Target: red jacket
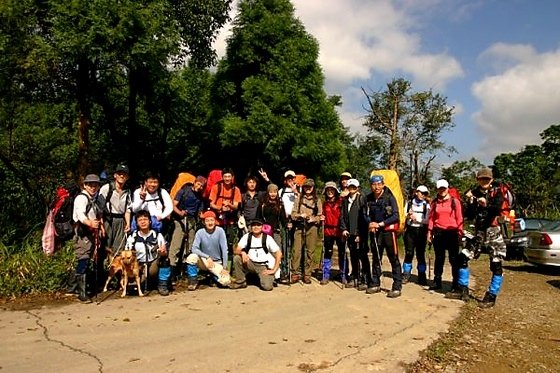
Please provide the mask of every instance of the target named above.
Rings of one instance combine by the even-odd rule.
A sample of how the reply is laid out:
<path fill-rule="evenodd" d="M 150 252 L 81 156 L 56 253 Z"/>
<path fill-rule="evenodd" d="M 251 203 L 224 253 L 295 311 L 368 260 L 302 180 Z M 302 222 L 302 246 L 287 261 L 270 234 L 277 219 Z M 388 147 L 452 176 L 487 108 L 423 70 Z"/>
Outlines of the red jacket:
<path fill-rule="evenodd" d="M 461 202 L 451 197 L 443 200 L 438 198 L 432 203 L 429 215 L 428 225 L 428 229 L 431 233 L 434 230 L 458 230 L 460 237 L 463 233 L 463 219 L 461 206 Z"/>
<path fill-rule="evenodd" d="M 325 217 L 324 226 L 324 236 L 331 236 L 340 237 L 342 233 L 339 228 L 339 221 L 341 210 L 342 199 L 339 198 L 334 201 L 324 201 L 323 206 L 323 213 Z"/>

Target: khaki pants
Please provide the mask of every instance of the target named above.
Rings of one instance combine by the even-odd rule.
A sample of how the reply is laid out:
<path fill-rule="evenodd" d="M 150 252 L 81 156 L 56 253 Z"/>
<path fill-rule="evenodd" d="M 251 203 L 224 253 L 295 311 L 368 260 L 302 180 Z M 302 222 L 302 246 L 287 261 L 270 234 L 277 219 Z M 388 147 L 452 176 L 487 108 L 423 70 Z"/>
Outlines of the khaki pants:
<path fill-rule="evenodd" d="M 230 275 L 221 273 L 224 268 L 223 265 L 218 262 L 214 261 L 214 265 L 212 269 L 207 268 L 207 259 L 199 257 L 197 254 L 192 253 L 187 257 L 186 262 L 188 264 L 197 265 L 198 268 L 204 271 L 207 271 L 213 274 L 217 279 L 217 280 L 221 285 L 226 286 L 230 284 L 231 280 Z"/>
<path fill-rule="evenodd" d="M 235 277 L 236 283 L 246 283 L 246 273 L 254 273 L 258 275 L 260 283 L 261 288 L 264 290 L 269 291 L 273 289 L 274 281 L 274 275 L 263 274 L 263 271 L 267 270 L 266 264 L 261 264 L 255 263 L 250 260 L 249 259 L 247 263 L 243 263 L 242 257 L 239 255 L 235 255 L 233 261 L 233 276 Z"/>
<path fill-rule="evenodd" d="M 291 261 L 292 273 L 296 275 L 301 275 L 301 268 L 302 255 L 304 255 L 304 263 L 303 265 L 305 276 L 310 276 L 313 269 L 313 260 L 318 237 L 318 226 L 307 226 L 304 233 L 304 227 L 297 227 L 294 234 L 294 242 Z M 302 252 L 304 242 L 305 244 L 305 253 Z"/>

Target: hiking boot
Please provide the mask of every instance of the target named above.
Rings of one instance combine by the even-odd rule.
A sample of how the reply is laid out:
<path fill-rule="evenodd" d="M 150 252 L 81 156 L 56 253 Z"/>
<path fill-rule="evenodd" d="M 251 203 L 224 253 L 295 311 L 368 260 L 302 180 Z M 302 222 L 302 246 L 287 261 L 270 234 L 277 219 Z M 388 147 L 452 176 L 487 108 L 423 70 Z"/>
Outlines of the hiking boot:
<path fill-rule="evenodd" d="M 292 274 L 291 277 L 290 282 L 293 284 L 299 282 L 301 278 L 301 276 L 296 274 Z"/>
<path fill-rule="evenodd" d="M 312 283 L 311 278 L 311 276 L 304 276 L 303 279 L 303 283 L 306 284 L 310 284 Z"/>
<path fill-rule="evenodd" d="M 388 298 L 396 298 L 401 296 L 401 291 L 399 290 L 392 290 L 388 292 L 387 295 Z"/>
<path fill-rule="evenodd" d="M 496 295 L 491 294 L 488 292 L 486 292 L 484 298 L 478 303 L 479 307 L 484 309 L 493 307 L 495 304 L 496 299 Z"/>
<path fill-rule="evenodd" d="M 354 282 L 352 281 L 344 280 L 344 287 L 347 288 L 354 288 Z"/>
<path fill-rule="evenodd" d="M 372 294 L 379 293 L 381 290 L 380 286 L 371 286 L 366 289 L 366 294 Z"/>
<path fill-rule="evenodd" d="M 422 286 L 426 286 L 428 285 L 427 281 L 426 274 L 425 272 L 421 272 L 419 273 L 418 274 L 418 282 L 417 280 L 418 285 Z"/>
<path fill-rule="evenodd" d="M 327 285 L 329 283 L 329 279 L 327 279 L 323 278 L 320 282 L 320 285 Z"/>
<path fill-rule="evenodd" d="M 160 281 L 158 284 L 158 293 L 163 296 L 167 296 L 169 295 L 169 291 L 167 281 Z"/>
<path fill-rule="evenodd" d="M 434 281 L 433 285 L 429 287 L 429 290 L 438 290 L 442 289 L 442 283 L 441 278 L 434 278 Z"/>
<path fill-rule="evenodd" d="M 449 292 L 445 293 L 444 297 L 447 299 L 453 299 L 458 300 L 462 298 L 462 293 L 461 289 L 455 288 L 454 288 Z"/>
<path fill-rule="evenodd" d="M 403 273 L 402 276 L 402 284 L 407 284 L 410 280 L 411 274 L 409 273 Z"/>
<path fill-rule="evenodd" d="M 363 283 L 359 283 L 357 287 L 358 292 L 359 291 L 363 291 L 367 290 L 368 287 L 367 284 Z"/>
<path fill-rule="evenodd" d="M 229 288 L 232 289 L 242 289 L 247 287 L 247 286 L 246 282 L 236 283 L 238 282 L 232 282 L 229 284 Z"/>

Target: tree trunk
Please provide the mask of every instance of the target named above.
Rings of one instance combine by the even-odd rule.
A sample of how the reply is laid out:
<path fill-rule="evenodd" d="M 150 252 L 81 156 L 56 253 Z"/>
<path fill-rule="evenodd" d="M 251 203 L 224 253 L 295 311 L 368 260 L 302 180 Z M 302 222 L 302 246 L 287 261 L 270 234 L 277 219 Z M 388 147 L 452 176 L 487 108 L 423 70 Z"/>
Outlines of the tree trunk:
<path fill-rule="evenodd" d="M 398 172 L 398 166 L 399 154 L 398 131 L 399 109 L 399 99 L 395 95 L 393 105 L 393 117 L 391 121 L 391 141 L 389 151 L 388 167 L 390 170 L 394 170 Z"/>
<path fill-rule="evenodd" d="M 77 85 L 78 115 L 78 158 L 77 173 L 78 177 L 83 177 L 88 173 L 89 169 L 89 130 L 91 123 L 89 102 L 88 101 L 88 94 L 90 86 L 89 81 L 90 63 L 85 57 L 78 63 L 77 80 Z"/>

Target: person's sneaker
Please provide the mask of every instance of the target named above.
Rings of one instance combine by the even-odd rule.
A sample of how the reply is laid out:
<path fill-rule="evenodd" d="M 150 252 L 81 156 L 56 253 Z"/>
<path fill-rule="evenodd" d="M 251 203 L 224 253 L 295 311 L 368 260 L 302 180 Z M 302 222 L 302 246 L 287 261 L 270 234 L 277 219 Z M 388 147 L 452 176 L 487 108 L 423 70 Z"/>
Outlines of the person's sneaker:
<path fill-rule="evenodd" d="M 493 307 L 495 305 L 496 297 L 495 295 L 491 294 L 488 292 L 486 292 L 484 298 L 478 303 L 479 307 L 484 309 Z"/>
<path fill-rule="evenodd" d="M 320 285 L 327 285 L 329 283 L 329 279 L 327 279 L 323 278 L 320 282 Z"/>
<path fill-rule="evenodd" d="M 399 290 L 392 290 L 388 292 L 387 295 L 388 298 L 396 298 L 401 296 L 401 291 Z"/>
<path fill-rule="evenodd" d="M 306 284 L 310 284 L 312 283 L 311 278 L 311 276 L 304 276 L 303 279 L 303 283 Z"/>
<path fill-rule="evenodd" d="M 187 289 L 188 291 L 192 291 L 196 290 L 198 285 L 198 281 L 194 280 L 189 280 L 188 282 Z"/>
<path fill-rule="evenodd" d="M 292 274 L 290 280 L 291 283 L 293 284 L 299 282 L 301 278 L 301 276 L 299 275 Z"/>
<path fill-rule="evenodd" d="M 348 281 L 350 280 L 345 280 L 344 284 L 345 288 L 354 288 L 354 282 L 352 280 Z"/>
<path fill-rule="evenodd" d="M 357 290 L 359 291 L 363 291 L 367 290 L 368 287 L 367 284 L 363 283 L 359 283 L 361 284 L 358 284 Z"/>
<path fill-rule="evenodd" d="M 372 294 L 379 293 L 381 290 L 380 286 L 371 286 L 366 289 L 366 294 Z"/>
<path fill-rule="evenodd" d="M 409 273 L 403 273 L 402 276 L 402 284 L 407 284 L 410 280 L 410 278 L 411 274 Z"/>
<path fill-rule="evenodd" d="M 169 290 L 167 284 L 160 284 L 158 287 L 158 291 L 160 295 L 164 296 L 168 296 L 169 294 Z"/>
<path fill-rule="evenodd" d="M 247 287 L 247 286 L 246 282 L 236 283 L 238 282 L 232 282 L 229 284 L 229 288 L 232 289 L 242 289 Z"/>

